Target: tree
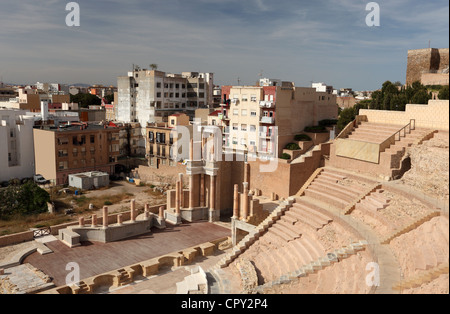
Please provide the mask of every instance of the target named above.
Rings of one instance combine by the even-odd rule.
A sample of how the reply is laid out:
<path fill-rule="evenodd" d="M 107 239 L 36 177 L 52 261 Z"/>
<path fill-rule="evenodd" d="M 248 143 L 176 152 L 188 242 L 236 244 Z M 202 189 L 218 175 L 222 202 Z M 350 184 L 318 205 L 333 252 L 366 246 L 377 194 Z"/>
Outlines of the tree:
<path fill-rule="evenodd" d="M 438 98 L 442 100 L 449 100 L 449 87 L 447 84 L 446 86 L 442 86 L 439 91 Z"/>
<path fill-rule="evenodd" d="M 427 91 L 427 90 L 422 89 L 415 93 L 411 100 L 412 103 L 415 104 L 428 104 L 428 100 L 432 98 L 430 94 Z"/>
<path fill-rule="evenodd" d="M 152 70 L 157 70 L 158 69 L 158 65 L 156 64 L 151 64 L 149 65 Z"/>
<path fill-rule="evenodd" d="M 338 120 L 337 127 L 342 130 L 343 129 L 352 121 L 355 119 L 355 109 L 353 108 L 347 108 L 343 110 L 342 111 Z"/>
<path fill-rule="evenodd" d="M 70 95 L 70 100 L 71 102 L 78 103 L 82 108 L 86 108 L 90 106 L 96 105 L 97 106 L 101 105 L 101 100 L 100 98 L 96 96 L 91 94 L 86 94 L 80 93 L 76 95 Z"/>
<path fill-rule="evenodd" d="M 114 94 L 109 94 L 111 95 L 107 95 L 104 97 L 107 104 L 112 104 L 112 103 L 114 100 Z"/>

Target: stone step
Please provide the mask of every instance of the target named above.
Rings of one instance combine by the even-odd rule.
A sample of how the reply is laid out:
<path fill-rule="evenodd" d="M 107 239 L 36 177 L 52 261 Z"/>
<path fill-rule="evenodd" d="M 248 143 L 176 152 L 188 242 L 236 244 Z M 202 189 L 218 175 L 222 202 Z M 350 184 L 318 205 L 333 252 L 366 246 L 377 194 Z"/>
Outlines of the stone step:
<path fill-rule="evenodd" d="M 270 233 L 274 234 L 283 240 L 283 242 L 288 242 L 292 240 L 292 238 L 288 233 L 287 234 L 283 228 L 276 224 L 275 224 L 269 229 L 269 233 Z"/>
<path fill-rule="evenodd" d="M 306 250 L 308 250 L 308 251 L 313 259 L 313 261 L 316 260 L 324 255 L 325 255 L 318 247 L 319 243 L 315 242 L 314 242 L 307 237 L 303 236 L 301 240 Z"/>
<path fill-rule="evenodd" d="M 329 171 L 327 170 L 323 170 L 318 177 L 332 179 L 338 181 L 345 179 L 346 177 L 345 175 L 341 175 L 334 172 Z"/>
<path fill-rule="evenodd" d="M 297 204 L 305 205 L 305 210 L 310 212 L 314 214 L 316 216 L 328 222 L 329 223 L 333 221 L 333 219 L 329 216 L 323 213 L 321 208 L 318 206 L 307 201 L 303 198 L 297 202 L 299 203 Z"/>
<path fill-rule="evenodd" d="M 329 220 L 325 220 L 315 215 L 310 211 L 306 210 L 302 208 L 297 208 L 297 209 L 293 211 L 296 212 L 301 218 L 301 222 L 306 224 L 310 226 L 317 231 L 323 228 L 323 226 L 327 225 L 329 222 Z"/>
<path fill-rule="evenodd" d="M 292 243 L 292 248 L 298 252 L 302 257 L 302 261 L 303 261 L 305 265 L 310 263 L 315 259 L 303 244 L 300 240 L 297 240 L 290 243 L 291 245 Z"/>
<path fill-rule="evenodd" d="M 313 190 L 306 189 L 308 190 L 305 191 L 305 195 L 312 198 L 329 204 L 339 209 L 344 209 L 349 203 L 349 202 L 325 193 Z"/>
<path fill-rule="evenodd" d="M 322 185 L 322 184 L 313 182 L 313 184 L 308 187 L 308 189 L 313 190 L 320 191 L 318 192 L 327 191 L 330 195 L 347 200 L 345 201 L 350 202 L 353 200 L 358 197 L 358 193 L 352 192 L 347 188 L 342 186 L 342 189 L 339 185 L 335 184 Z"/>
<path fill-rule="evenodd" d="M 281 220 L 287 223 L 292 225 L 296 223 L 298 220 L 289 216 L 288 217 L 285 213 L 285 217 L 284 215 Z"/>
<path fill-rule="evenodd" d="M 295 225 L 289 223 L 282 220 L 281 220 L 276 223 L 281 227 L 284 228 L 285 232 L 291 236 L 294 239 L 301 237 L 301 230 Z"/>

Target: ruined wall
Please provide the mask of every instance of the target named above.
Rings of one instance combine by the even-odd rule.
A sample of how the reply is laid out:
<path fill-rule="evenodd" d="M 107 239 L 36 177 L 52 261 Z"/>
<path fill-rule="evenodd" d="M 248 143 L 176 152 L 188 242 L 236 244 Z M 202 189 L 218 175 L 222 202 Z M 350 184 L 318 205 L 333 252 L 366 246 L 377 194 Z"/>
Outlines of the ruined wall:
<path fill-rule="evenodd" d="M 159 185 L 169 184 L 174 186 L 178 178 L 179 173 L 183 173 L 183 183 L 185 187 L 189 185 L 189 179 L 186 173 L 186 166 L 179 164 L 175 165 L 177 166 L 162 165 L 157 169 L 152 167 L 144 166 L 139 166 L 138 171 L 140 177 L 143 182 L 150 184 Z"/>
<path fill-rule="evenodd" d="M 406 84 L 409 85 L 416 81 L 421 81 L 422 74 L 427 73 L 438 73 L 440 72 L 449 66 L 449 48 L 443 49 L 430 48 L 426 49 L 408 50 L 407 69 Z"/>

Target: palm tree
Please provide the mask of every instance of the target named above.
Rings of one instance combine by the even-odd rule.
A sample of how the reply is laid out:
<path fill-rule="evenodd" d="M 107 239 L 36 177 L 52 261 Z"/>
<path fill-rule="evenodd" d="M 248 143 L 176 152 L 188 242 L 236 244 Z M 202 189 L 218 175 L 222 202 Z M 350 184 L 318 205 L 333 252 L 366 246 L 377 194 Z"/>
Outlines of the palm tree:
<path fill-rule="evenodd" d="M 158 66 L 157 64 L 151 64 L 149 65 L 152 70 L 157 70 Z"/>

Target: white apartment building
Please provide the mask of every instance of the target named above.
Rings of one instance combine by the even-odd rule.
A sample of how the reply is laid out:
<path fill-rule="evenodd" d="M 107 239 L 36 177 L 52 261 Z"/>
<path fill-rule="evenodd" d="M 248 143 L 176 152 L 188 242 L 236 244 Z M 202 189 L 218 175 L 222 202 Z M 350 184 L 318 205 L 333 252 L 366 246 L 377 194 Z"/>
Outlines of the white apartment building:
<path fill-rule="evenodd" d="M 33 132 L 34 120 L 33 116 L 27 116 L 25 110 L 5 109 L 0 107 L 0 182 L 16 178 L 20 179 L 33 177 L 35 168 L 34 157 Z"/>
<path fill-rule="evenodd" d="M 124 123 L 139 122 L 144 130 L 147 123 L 167 122 L 168 117 L 173 114 L 183 112 L 190 116 L 192 120 L 195 116 L 195 110 L 201 108 L 208 108 L 212 106 L 213 98 L 213 73 L 184 72 L 181 74 L 169 74 L 159 71 L 136 68 L 126 76 L 118 77 L 118 102 L 116 112 L 116 120 Z"/>
<path fill-rule="evenodd" d="M 315 88 L 317 92 L 324 92 L 328 93 L 333 94 L 334 92 L 333 86 L 330 86 L 322 82 L 318 82 L 320 83 L 312 83 L 312 88 Z"/>

